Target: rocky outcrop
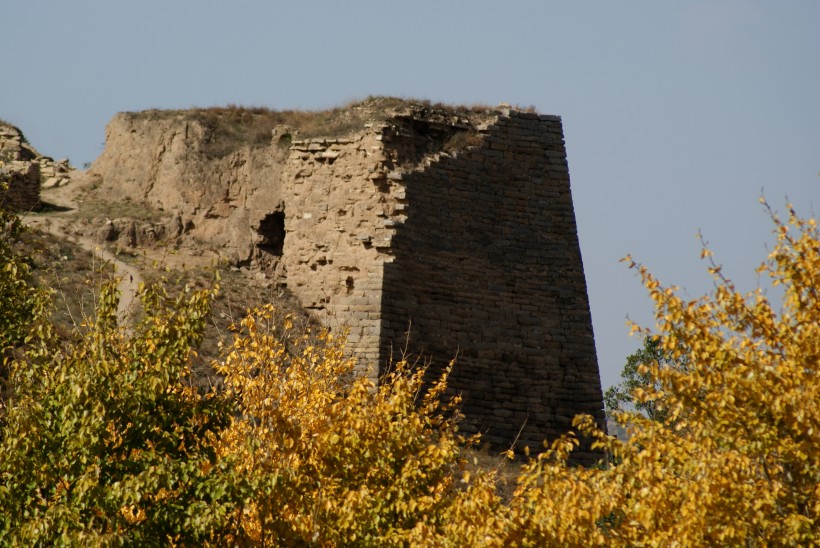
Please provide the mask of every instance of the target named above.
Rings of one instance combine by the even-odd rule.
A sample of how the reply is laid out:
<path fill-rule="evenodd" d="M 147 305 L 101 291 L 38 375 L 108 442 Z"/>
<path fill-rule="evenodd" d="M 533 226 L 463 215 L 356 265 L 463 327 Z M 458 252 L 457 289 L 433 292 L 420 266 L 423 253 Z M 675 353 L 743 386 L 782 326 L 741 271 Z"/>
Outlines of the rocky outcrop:
<path fill-rule="evenodd" d="M 179 218 L 190 237 L 205 242 L 234 263 L 244 263 L 253 260 L 255 248 L 264 239 L 255 230 L 269 212 L 281 209 L 282 200 L 279 181 L 286 151 L 280 147 L 244 147 L 222 157 L 211 157 L 205 151 L 212 134 L 204 124 L 183 114 L 161 116 L 142 113 L 122 113 L 115 116 L 106 128 L 106 145 L 103 153 L 91 166 L 89 174 L 101 178 L 96 195 L 111 201 L 129 199 L 135 202 L 142 202 L 174 219 Z"/>
<path fill-rule="evenodd" d="M 97 233 L 96 240 L 103 242 L 115 244 L 120 247 L 141 247 L 152 246 L 170 240 L 175 240 L 185 234 L 186 230 L 179 215 L 162 222 L 139 221 L 131 219 L 107 219 Z"/>
<path fill-rule="evenodd" d="M 67 159 L 56 161 L 49 157 L 42 155 L 28 143 L 20 129 L 0 121 L 0 161 L 3 165 L 2 180 L 8 184 L 8 188 L 0 197 L 0 205 L 14 208 L 20 211 L 28 211 L 36 209 L 40 204 L 40 189 L 64 185 L 69 182 L 71 167 Z"/>
<path fill-rule="evenodd" d="M 46 189 L 61 186 L 69 183 L 71 168 L 67 159 L 63 159 L 58 161 L 51 161 L 44 156 L 37 160 L 40 165 L 41 188 Z"/>

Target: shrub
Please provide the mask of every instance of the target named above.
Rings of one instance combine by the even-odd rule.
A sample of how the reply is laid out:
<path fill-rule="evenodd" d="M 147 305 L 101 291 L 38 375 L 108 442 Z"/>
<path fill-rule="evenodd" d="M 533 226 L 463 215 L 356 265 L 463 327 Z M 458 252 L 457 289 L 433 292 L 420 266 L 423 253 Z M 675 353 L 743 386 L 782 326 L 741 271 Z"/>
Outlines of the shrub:
<path fill-rule="evenodd" d="M 417 526 L 438 523 L 457 494 L 455 472 L 459 469 L 462 440 L 456 429 L 458 400 L 440 403 L 447 378 L 442 378 L 421 397 L 424 368 L 413 370 L 404 360 L 377 386 L 353 374 L 354 360 L 344 355 L 344 341 L 323 330 L 314 335 L 295 331 L 289 315 L 278 319 L 270 305 L 245 318 L 224 362 L 216 367 L 224 376 L 228 396 L 236 399 L 239 409 L 230 426 L 216 442 L 222 454 L 235 457 L 236 472 L 254 487 L 254 497 L 234 515 L 238 527 L 231 541 L 281 545 L 312 543 L 320 545 L 367 545 L 402 544 Z"/>
<path fill-rule="evenodd" d="M 228 410 L 221 400 L 195 392 L 184 383 L 190 351 L 200 336 L 210 295 L 209 291 L 191 292 L 169 303 L 157 289 L 144 292 L 146 317 L 130 334 L 116 322 L 117 297 L 113 282 L 103 288 L 95 320 L 81 340 L 61 349 L 54 339 L 45 336 L 23 356 L 10 363 L 10 392 L 0 446 L 0 542 L 7 545 L 94 544 L 156 544 L 201 542 L 224 524 L 235 483 L 228 481 L 206 435 L 218 431 L 226 424 Z"/>

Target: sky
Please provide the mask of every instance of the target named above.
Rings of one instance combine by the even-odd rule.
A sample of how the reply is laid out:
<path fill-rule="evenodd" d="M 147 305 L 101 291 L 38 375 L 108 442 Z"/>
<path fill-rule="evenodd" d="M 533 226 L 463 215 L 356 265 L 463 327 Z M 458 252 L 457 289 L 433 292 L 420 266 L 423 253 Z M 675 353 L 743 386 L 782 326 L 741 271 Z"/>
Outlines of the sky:
<path fill-rule="evenodd" d="M 36 149 L 55 158 L 69 158 L 76 167 L 93 161 L 103 150 L 106 124 L 118 111 L 236 105 L 323 110 L 371 95 L 390 95 L 451 103 L 534 106 L 541 113 L 562 115 L 577 223 L 588 288 L 603 388 L 617 383 L 627 355 L 642 345 L 628 334 L 627 318 L 647 327 L 655 325 L 652 306 L 635 273 L 618 260 L 629 253 L 667 284 L 676 284 L 692 299 L 711 290 L 712 284 L 700 255 L 699 231 L 740 290 L 752 290 L 761 282 L 753 271 L 773 245 L 772 222 L 758 200 L 763 195 L 781 214 L 789 200 L 804 217 L 820 206 L 820 7 L 817 0 L 764 1 L 760 0 L 483 1 L 298 1 L 118 0 L 1 0 L 0 117 L 20 127 Z"/>

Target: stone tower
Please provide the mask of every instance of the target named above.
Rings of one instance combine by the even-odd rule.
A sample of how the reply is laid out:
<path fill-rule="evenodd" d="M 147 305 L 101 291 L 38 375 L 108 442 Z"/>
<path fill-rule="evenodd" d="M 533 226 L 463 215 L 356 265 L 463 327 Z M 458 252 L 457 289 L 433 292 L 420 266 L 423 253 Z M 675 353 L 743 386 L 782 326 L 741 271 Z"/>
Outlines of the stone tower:
<path fill-rule="evenodd" d="M 603 426 L 602 396 L 587 293 L 575 222 L 561 118 L 503 109 L 476 125 L 441 111 L 416 112 L 371 124 L 353 138 L 293 141 L 282 177 L 284 239 L 281 254 L 289 288 L 324 324 L 349 328 L 351 352 L 358 356 L 363 372 L 372 378 L 405 348 L 431 362 L 434 375 L 457 356 L 449 383 L 450 389 L 463 395 L 464 430 L 482 432 L 485 440 L 503 448 L 515 442 L 534 449 L 571 428 L 571 419 L 578 413 L 589 413 Z M 590 462 L 595 456 L 581 449 L 574 457 Z M 462 140 L 450 153 L 446 144 Z"/>

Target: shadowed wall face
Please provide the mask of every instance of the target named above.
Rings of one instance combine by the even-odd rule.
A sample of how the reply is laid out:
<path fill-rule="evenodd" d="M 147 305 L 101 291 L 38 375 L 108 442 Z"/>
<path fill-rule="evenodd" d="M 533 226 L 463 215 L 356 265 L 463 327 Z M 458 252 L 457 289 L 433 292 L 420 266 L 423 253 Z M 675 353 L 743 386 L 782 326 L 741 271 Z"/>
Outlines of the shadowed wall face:
<path fill-rule="evenodd" d="M 0 183 L 4 183 L 8 186 L 5 190 L 0 187 L 0 207 L 8 208 L 18 211 L 31 211 L 39 205 L 40 199 L 40 173 L 39 164 L 35 162 L 14 161 L 0 167 Z"/>
<path fill-rule="evenodd" d="M 463 412 L 467 417 L 464 430 L 484 432 L 484 440 L 506 447 L 514 441 L 540 450 L 546 437 L 551 439 L 570 429 L 573 415 L 589 412 L 603 425 L 602 397 L 586 288 L 575 221 L 560 117 L 511 112 L 486 129 L 483 144 L 456 155 L 442 157 L 425 169 L 402 176 L 406 192 L 406 219 L 398 226 L 390 248 L 394 260 L 384 264 L 381 343 L 381 364 L 385 364 L 390 352 L 403 347 L 410 326 L 409 349 L 432 360 L 434 376 L 458 353 L 449 388 L 463 395 Z M 580 462 L 594 458 L 582 450 L 574 455 Z"/>

